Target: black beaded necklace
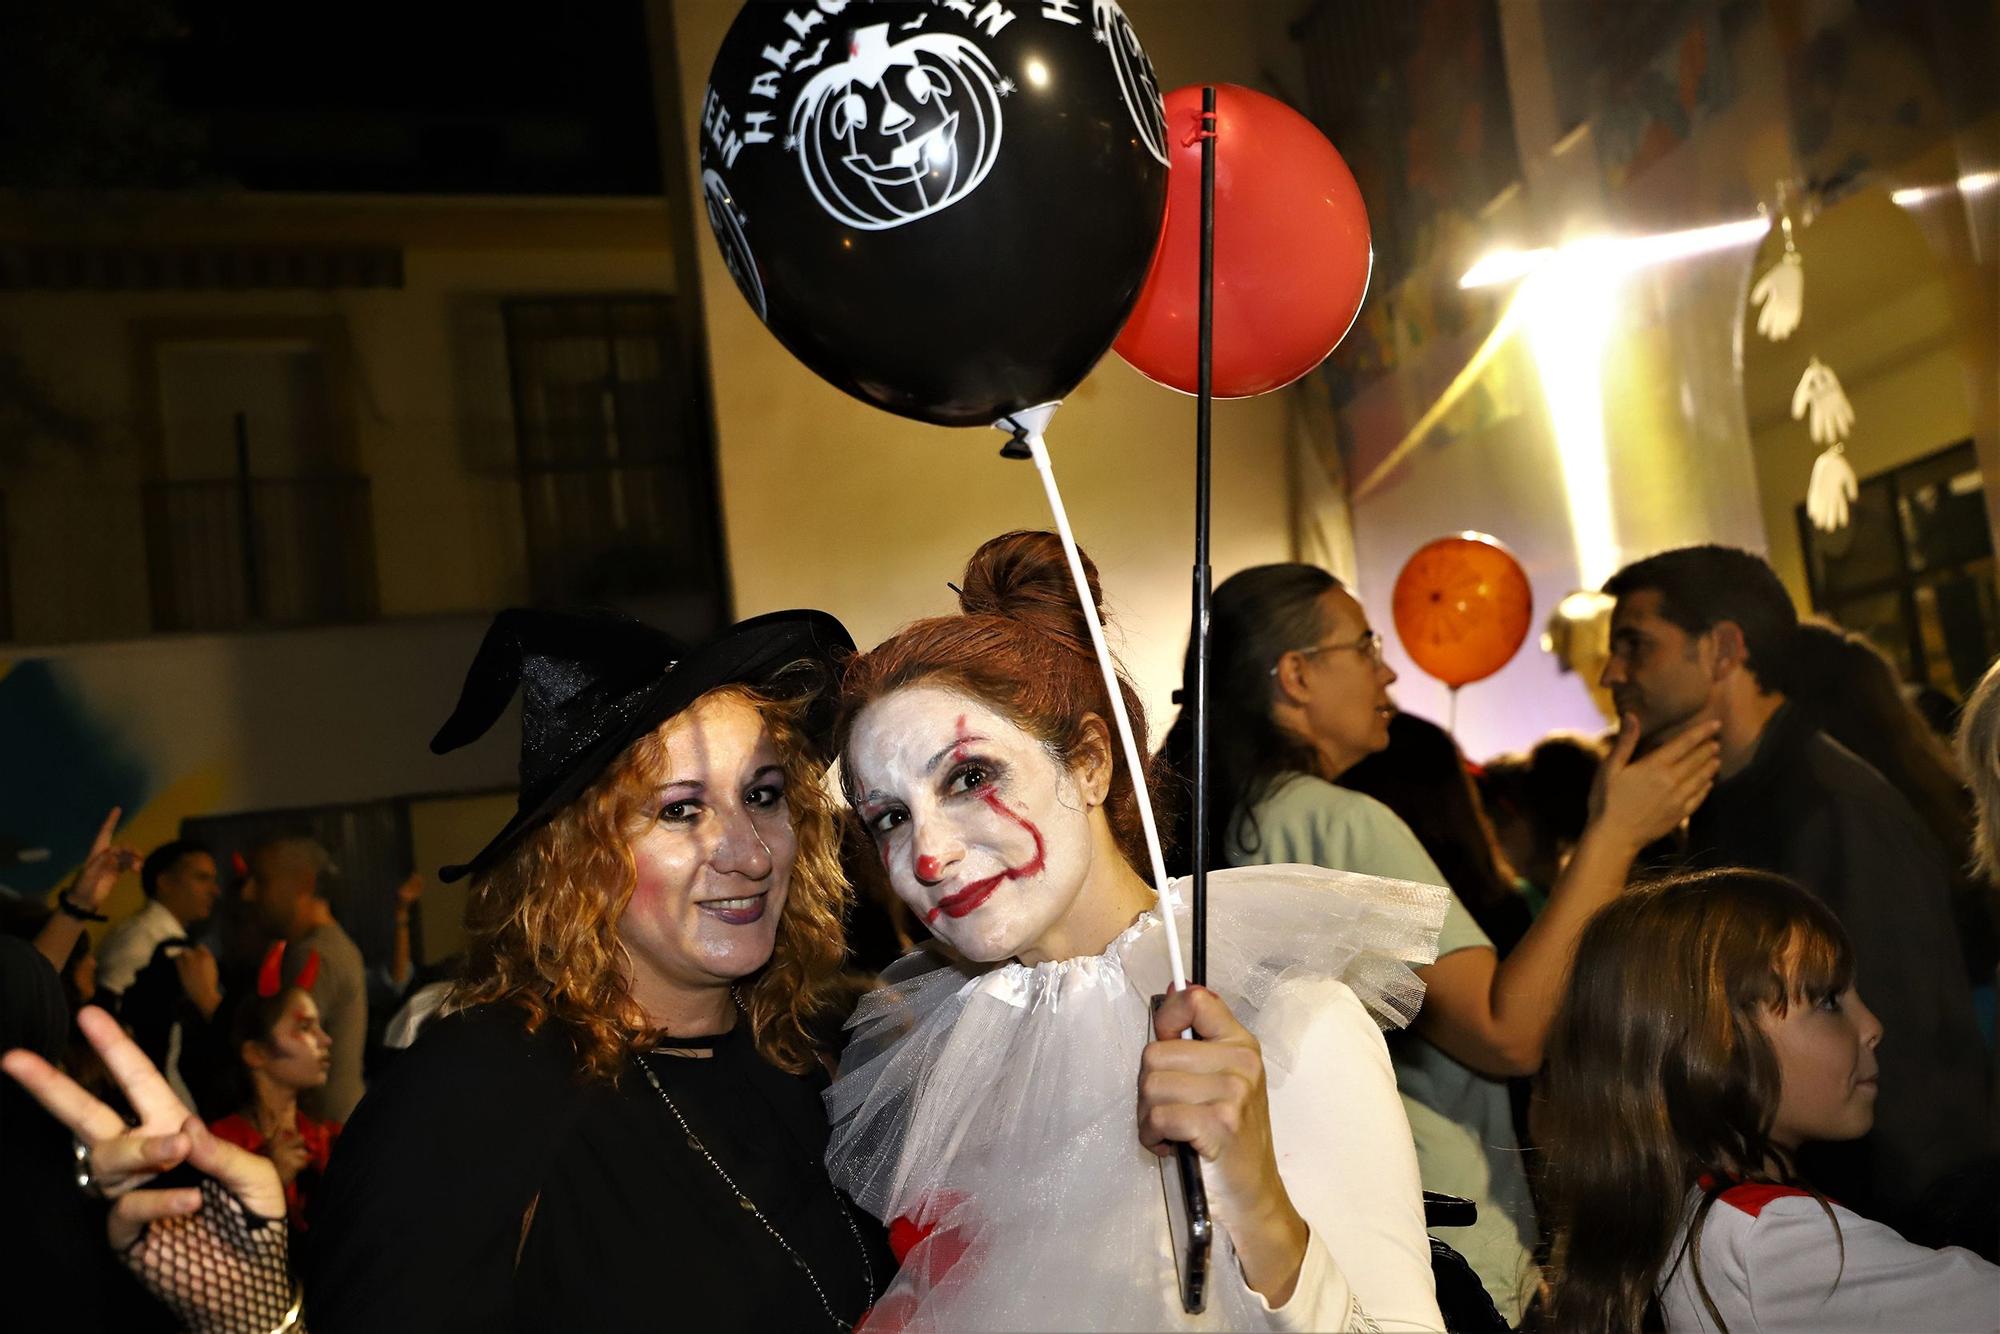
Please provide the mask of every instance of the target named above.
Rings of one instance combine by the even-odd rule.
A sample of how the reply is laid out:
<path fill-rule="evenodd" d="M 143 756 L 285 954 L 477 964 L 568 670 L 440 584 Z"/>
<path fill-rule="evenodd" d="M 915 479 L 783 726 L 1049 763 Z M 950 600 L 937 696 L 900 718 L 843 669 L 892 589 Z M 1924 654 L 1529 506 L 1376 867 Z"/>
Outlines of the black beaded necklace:
<path fill-rule="evenodd" d="M 829 1320 L 838 1330 L 851 1330 L 851 1323 L 838 1317 L 821 1283 L 809 1265 L 763 1211 L 739 1186 L 694 1132 L 646 1059 L 639 1057 L 636 1062 L 647 1081 L 658 1095 L 684 1136 L 687 1147 L 707 1163 L 734 1196 L 740 1208 L 752 1216 L 799 1270 L 813 1290 Z M 867 1293 L 864 1309 L 874 1304 L 876 1292 L 868 1249 L 845 1201 L 834 1189 L 834 1200 L 861 1256 L 862 1271 Z"/>

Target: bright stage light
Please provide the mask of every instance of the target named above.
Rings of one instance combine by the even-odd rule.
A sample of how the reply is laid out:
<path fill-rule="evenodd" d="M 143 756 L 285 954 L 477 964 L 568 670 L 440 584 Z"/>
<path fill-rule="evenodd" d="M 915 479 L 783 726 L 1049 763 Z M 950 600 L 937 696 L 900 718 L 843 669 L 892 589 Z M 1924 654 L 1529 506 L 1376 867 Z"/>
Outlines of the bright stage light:
<path fill-rule="evenodd" d="M 1581 585 L 1594 588 L 1618 568 L 1623 558 L 1616 537 L 1602 389 L 1605 352 L 1615 324 L 1623 279 L 1644 267 L 1756 243 L 1770 230 L 1770 220 L 1760 216 L 1699 228 L 1650 235 L 1588 237 L 1551 248 L 1499 250 L 1480 259 L 1458 282 L 1465 289 L 1520 283 L 1483 342 L 1442 393 L 1351 492 L 1357 502 L 1373 492 L 1432 434 L 1516 333 L 1524 334 L 1534 359 L 1552 423 Z"/>
<path fill-rule="evenodd" d="M 1460 289 L 1470 289 L 1507 283 L 1525 276 L 1546 261 L 1554 253 L 1550 248 L 1544 247 L 1526 251 L 1508 249 L 1492 252 L 1477 262 L 1459 280 Z"/>
<path fill-rule="evenodd" d="M 1616 315 L 1618 281 L 1623 271 L 1610 246 L 1602 243 L 1566 245 L 1556 258 L 1529 276 L 1517 298 L 1523 303 L 1523 325 L 1543 389 L 1554 435 L 1580 584 L 1597 587 L 1619 567 L 1622 552 L 1616 540 L 1601 384 L 1605 349 Z"/>
<path fill-rule="evenodd" d="M 1602 392 L 1605 351 L 1615 322 L 1622 281 L 1638 269 L 1755 243 L 1769 231 L 1769 219 L 1756 217 L 1693 229 L 1636 236 L 1596 236 L 1569 242 L 1555 249 L 1497 251 L 1480 260 L 1459 281 L 1464 289 L 1522 280 L 1500 325 L 1505 330 L 1518 322 L 1534 358 L 1553 428 L 1580 585 L 1595 588 L 1619 568 L 1623 553 L 1617 541 Z"/>
<path fill-rule="evenodd" d="M 1955 192 L 1967 196 L 1978 195 L 2000 184 L 2000 171 L 1988 171 L 1963 175 L 1953 183 L 1942 185 L 1903 188 L 1891 192 L 1892 201 L 1902 207 L 1911 208 L 1923 205 Z"/>
<path fill-rule="evenodd" d="M 1568 243 L 1559 249 L 1539 248 L 1530 250 L 1500 249 L 1480 258 L 1458 281 L 1462 290 L 1499 285 L 1527 277 L 1555 259 L 1586 249 L 1604 256 L 1600 262 L 1617 275 L 1655 263 L 1713 252 L 1759 239 L 1770 229 L 1768 219 L 1757 217 L 1694 229 L 1626 237 L 1614 236 L 1590 237 Z"/>

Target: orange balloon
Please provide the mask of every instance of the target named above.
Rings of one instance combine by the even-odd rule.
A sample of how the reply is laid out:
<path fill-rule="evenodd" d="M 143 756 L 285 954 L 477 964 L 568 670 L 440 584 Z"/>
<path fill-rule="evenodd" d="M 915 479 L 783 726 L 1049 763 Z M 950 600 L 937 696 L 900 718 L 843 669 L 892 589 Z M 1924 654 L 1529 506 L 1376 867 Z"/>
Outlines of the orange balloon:
<path fill-rule="evenodd" d="M 1522 566 L 1504 546 L 1490 536 L 1470 532 L 1429 542 L 1413 554 L 1397 578 L 1392 601 L 1394 623 L 1406 653 L 1425 671 L 1454 689 L 1494 674 L 1510 661 L 1526 638 L 1532 616 L 1532 593 Z"/>

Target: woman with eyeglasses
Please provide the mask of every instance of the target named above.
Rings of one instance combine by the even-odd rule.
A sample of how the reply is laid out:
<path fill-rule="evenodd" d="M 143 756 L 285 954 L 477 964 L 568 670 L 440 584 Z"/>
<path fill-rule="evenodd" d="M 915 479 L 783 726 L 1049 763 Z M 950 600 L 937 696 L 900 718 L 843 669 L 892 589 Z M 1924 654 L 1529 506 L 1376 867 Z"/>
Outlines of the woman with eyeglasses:
<path fill-rule="evenodd" d="M 1592 792 L 1592 819 L 1540 916 L 1504 961 L 1455 894 L 1431 965 L 1417 970 L 1427 983 L 1424 1005 L 1408 1033 L 1391 1038 L 1390 1048 L 1426 1189 L 1471 1199 L 1478 1205 L 1478 1222 L 1450 1236 L 1510 1323 L 1518 1323 L 1539 1282 L 1531 1258 L 1539 1235 L 1511 1117 L 1505 1080 L 1537 1072 L 1575 941 L 1592 915 L 1621 892 L 1637 851 L 1673 829 L 1706 798 L 1717 768 L 1715 728 L 1697 728 L 1637 760 L 1637 721 L 1628 718 Z M 1395 673 L 1382 659 L 1382 641 L 1357 600 L 1328 572 L 1306 564 L 1273 564 L 1241 571 L 1215 589 L 1211 613 L 1208 860 L 1215 866 L 1304 863 L 1400 880 L 1447 884 L 1408 826 L 1379 801 L 1334 783 L 1342 773 L 1388 745 Z M 1181 802 L 1180 861 L 1188 861 L 1193 736 L 1185 711 L 1167 736 L 1161 760 L 1180 781 L 1167 784 Z M 1188 661 L 1183 687 L 1192 693 L 1193 662 Z"/>

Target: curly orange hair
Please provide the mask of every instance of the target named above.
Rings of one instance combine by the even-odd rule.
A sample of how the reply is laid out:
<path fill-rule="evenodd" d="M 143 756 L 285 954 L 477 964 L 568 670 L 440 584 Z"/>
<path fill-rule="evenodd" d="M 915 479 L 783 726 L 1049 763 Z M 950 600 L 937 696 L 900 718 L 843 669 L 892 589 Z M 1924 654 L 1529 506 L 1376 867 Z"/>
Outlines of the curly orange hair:
<path fill-rule="evenodd" d="M 580 1066 L 591 1076 L 614 1078 L 628 1056 L 660 1036 L 630 993 L 618 925 L 638 882 L 632 844 L 651 819 L 671 721 L 631 745 L 585 792 L 524 838 L 505 859 L 474 880 L 467 910 L 467 970 L 450 998 L 452 1010 L 485 1003 L 511 1003 L 526 1012 L 529 1032 L 550 1021 L 568 1028 Z M 797 852 L 771 960 L 738 990 L 759 1053 L 779 1068 L 801 1074 L 817 1061 L 809 1025 L 840 996 L 848 886 L 840 866 L 838 811 L 802 725 L 811 694 L 731 685 L 706 693 L 697 703 L 723 698 L 739 699 L 759 711 L 781 754 Z"/>

